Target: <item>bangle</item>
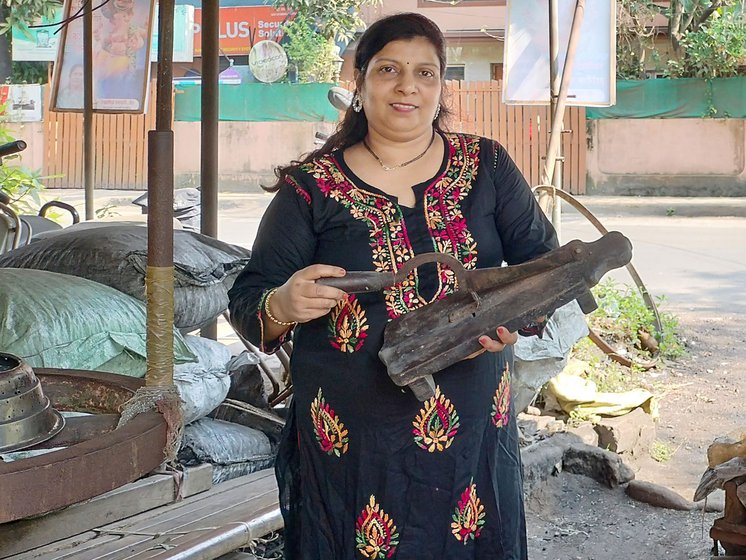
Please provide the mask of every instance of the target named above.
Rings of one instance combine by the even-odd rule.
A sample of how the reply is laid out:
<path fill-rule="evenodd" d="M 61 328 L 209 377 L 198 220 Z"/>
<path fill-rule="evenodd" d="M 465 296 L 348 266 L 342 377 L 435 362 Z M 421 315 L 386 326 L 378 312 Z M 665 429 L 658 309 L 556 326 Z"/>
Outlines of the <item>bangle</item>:
<path fill-rule="evenodd" d="M 288 327 L 296 325 L 298 323 L 293 321 L 289 322 L 281 321 L 274 317 L 270 310 L 270 301 L 272 297 L 277 290 L 277 288 L 272 288 L 268 293 L 265 299 L 264 304 L 264 311 L 268 318 L 273 322 L 278 325 Z"/>

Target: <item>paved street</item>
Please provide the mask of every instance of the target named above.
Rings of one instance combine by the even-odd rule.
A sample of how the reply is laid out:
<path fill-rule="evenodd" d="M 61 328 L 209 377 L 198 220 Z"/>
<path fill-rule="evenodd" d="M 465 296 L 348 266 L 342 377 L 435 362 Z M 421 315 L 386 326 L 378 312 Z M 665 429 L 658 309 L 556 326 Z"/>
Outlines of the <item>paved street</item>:
<path fill-rule="evenodd" d="M 677 307 L 714 313 L 725 312 L 746 313 L 746 198 L 580 197 L 581 202 L 588 207 L 609 230 L 619 230 L 632 240 L 634 250 L 633 263 L 651 293 L 657 296 L 665 294 L 670 304 Z M 263 211 L 272 199 L 270 194 L 229 192 L 219 194 L 219 237 L 224 241 L 251 247 Z M 129 203 L 141 193 L 130 191 L 96 191 L 96 207 L 111 206 L 109 219 L 142 219 L 139 208 Z M 562 242 L 577 238 L 588 241 L 599 235 L 589 222 L 565 203 L 563 207 Z M 83 215 L 83 192 L 79 190 L 57 191 L 49 194 L 78 206 Z M 614 278 L 623 283 L 633 284 L 625 270 L 613 272 Z"/>

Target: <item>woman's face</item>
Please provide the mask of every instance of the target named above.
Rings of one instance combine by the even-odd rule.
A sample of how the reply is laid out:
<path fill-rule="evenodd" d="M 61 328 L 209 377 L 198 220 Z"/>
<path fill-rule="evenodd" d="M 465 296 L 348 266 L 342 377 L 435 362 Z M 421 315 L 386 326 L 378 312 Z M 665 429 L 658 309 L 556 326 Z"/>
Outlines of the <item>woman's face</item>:
<path fill-rule="evenodd" d="M 409 40 L 397 40 L 390 42 L 370 59 L 359 89 L 369 126 L 383 135 L 404 140 L 426 132 L 431 128 L 437 107 L 440 102 L 442 86 L 440 62 L 435 48 L 426 38 L 419 37 Z"/>
<path fill-rule="evenodd" d="M 69 80 L 69 87 L 72 89 L 83 89 L 83 68 L 78 66 L 73 69 L 70 73 Z"/>

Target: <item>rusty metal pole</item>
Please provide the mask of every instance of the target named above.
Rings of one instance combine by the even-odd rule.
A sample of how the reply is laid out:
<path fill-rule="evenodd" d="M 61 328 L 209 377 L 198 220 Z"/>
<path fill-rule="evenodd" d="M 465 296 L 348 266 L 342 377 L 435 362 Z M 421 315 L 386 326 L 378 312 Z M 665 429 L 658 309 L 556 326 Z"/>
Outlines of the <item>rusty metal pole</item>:
<path fill-rule="evenodd" d="M 202 68 L 201 103 L 201 233 L 213 237 L 218 236 L 218 224 L 217 220 L 218 208 L 219 104 L 219 2 L 202 2 Z M 201 337 L 217 339 L 217 323 L 213 322 L 200 330 Z"/>
<path fill-rule="evenodd" d="M 159 387 L 173 385 L 173 201 L 174 175 L 174 138 L 172 129 L 173 99 L 172 93 L 174 0 L 159 0 L 159 35 L 156 95 L 156 129 L 148 132 L 148 261 L 146 281 L 147 303 L 147 366 L 146 385 Z"/>
<path fill-rule="evenodd" d="M 83 31 L 83 55 L 84 77 L 83 122 L 83 153 L 85 205 L 85 220 L 93 220 L 95 216 L 94 207 L 94 184 L 93 177 L 95 152 L 94 154 L 93 121 L 93 16 L 92 1 L 87 1 L 84 6 Z"/>

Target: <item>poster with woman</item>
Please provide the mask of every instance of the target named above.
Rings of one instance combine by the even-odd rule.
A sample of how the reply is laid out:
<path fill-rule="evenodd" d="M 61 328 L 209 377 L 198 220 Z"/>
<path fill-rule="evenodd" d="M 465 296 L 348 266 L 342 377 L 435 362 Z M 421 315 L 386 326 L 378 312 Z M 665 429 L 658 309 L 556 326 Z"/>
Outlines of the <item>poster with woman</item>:
<path fill-rule="evenodd" d="M 140 113 L 144 110 L 150 71 L 148 56 L 152 30 L 155 0 L 107 0 L 100 4 L 100 8 L 93 11 L 93 109 L 97 112 L 123 112 Z M 58 111 L 83 111 L 83 0 L 65 0 L 64 19 L 75 18 L 64 27 L 54 75 L 51 108 Z"/>

